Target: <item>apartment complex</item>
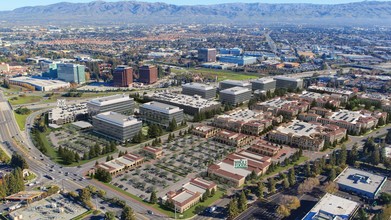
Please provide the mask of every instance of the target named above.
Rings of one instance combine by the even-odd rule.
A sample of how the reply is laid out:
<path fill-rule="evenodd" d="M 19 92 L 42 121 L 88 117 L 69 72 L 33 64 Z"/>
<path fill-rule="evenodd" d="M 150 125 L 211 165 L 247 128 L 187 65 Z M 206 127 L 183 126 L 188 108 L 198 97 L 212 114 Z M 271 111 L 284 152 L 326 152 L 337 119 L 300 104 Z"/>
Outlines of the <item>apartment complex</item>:
<path fill-rule="evenodd" d="M 305 101 L 291 100 L 290 100 L 283 98 L 279 98 L 279 97 L 261 103 L 257 103 L 253 108 L 259 110 L 265 111 L 269 111 L 273 113 L 273 115 L 281 115 L 285 118 L 291 118 L 296 117 L 299 113 L 304 112 L 308 110 L 311 104 Z"/>
<path fill-rule="evenodd" d="M 131 67 L 127 66 L 117 66 L 113 73 L 113 83 L 115 87 L 128 87 L 132 85 L 133 81 L 133 70 Z"/>
<path fill-rule="evenodd" d="M 85 75 L 85 66 L 83 65 L 68 63 L 58 63 L 57 66 L 58 79 L 68 82 L 80 84 L 82 84 L 86 82 Z"/>
<path fill-rule="evenodd" d="M 252 88 L 251 83 L 245 81 L 231 80 L 224 80 L 219 83 L 219 89 L 222 90 L 223 90 L 235 87 L 245 87 L 249 89 L 251 89 Z"/>
<path fill-rule="evenodd" d="M 220 110 L 221 106 L 219 102 L 204 99 L 197 95 L 193 96 L 162 91 L 156 91 L 146 95 L 143 97 L 149 100 L 152 100 L 176 106 L 184 110 L 184 113 L 192 115 L 203 112 L 216 110 Z"/>
<path fill-rule="evenodd" d="M 93 131 L 122 142 L 131 141 L 133 137 L 141 131 L 142 127 L 142 122 L 133 117 L 124 115 L 114 112 L 104 112 L 92 117 Z"/>
<path fill-rule="evenodd" d="M 208 175 L 213 178 L 217 178 L 235 187 L 241 187 L 245 182 L 245 178 L 249 175 L 254 171 L 258 176 L 265 173 L 269 167 L 271 163 L 271 158 L 266 156 L 262 156 L 258 154 L 245 150 L 243 150 L 236 153 L 229 154 L 226 158 L 219 162 L 208 167 Z M 247 160 L 248 166 L 246 169 L 242 168 L 234 168 L 234 161 L 237 159 Z"/>
<path fill-rule="evenodd" d="M 123 114 L 129 115 L 133 113 L 135 104 L 134 103 L 134 99 L 125 94 L 119 94 L 115 95 L 97 98 L 90 100 L 87 104 L 89 114 L 93 116 L 94 115 L 105 112 L 111 111 Z"/>
<path fill-rule="evenodd" d="M 222 131 L 217 132 L 215 136 L 214 135 L 214 140 L 221 143 L 239 148 L 251 143 L 255 138 L 254 136 L 251 136 L 243 134 L 225 130 L 220 130 Z"/>
<path fill-rule="evenodd" d="M 144 65 L 139 68 L 139 82 L 141 82 L 147 84 L 152 84 L 157 82 L 158 80 L 158 70 L 156 66 L 150 65 Z"/>
<path fill-rule="evenodd" d="M 192 134 L 195 135 L 205 138 L 210 138 L 215 136 L 221 129 L 206 125 L 199 125 L 201 126 L 194 127 L 192 130 Z"/>
<path fill-rule="evenodd" d="M 212 99 L 216 98 L 216 88 L 213 86 L 208 85 L 199 83 L 189 83 L 182 85 L 182 94 L 189 95 L 191 96 L 198 95 L 203 98 L 206 99 Z"/>
<path fill-rule="evenodd" d="M 243 87 L 234 87 L 226 89 L 220 91 L 220 101 L 222 104 L 226 104 L 234 106 L 245 102 L 249 101 L 251 97 L 251 89 Z"/>
<path fill-rule="evenodd" d="M 259 140 L 259 141 L 249 147 L 247 150 L 255 153 L 271 157 L 276 156 L 280 149 L 281 149 L 280 145 L 263 140 Z"/>
<path fill-rule="evenodd" d="M 169 127 L 170 122 L 172 122 L 174 118 L 177 124 L 179 124 L 183 122 L 184 118 L 183 110 L 178 107 L 155 101 L 154 101 L 142 104 L 139 108 L 140 112 L 139 111 L 140 116 L 144 122 L 152 124 L 156 124 L 166 128 Z"/>

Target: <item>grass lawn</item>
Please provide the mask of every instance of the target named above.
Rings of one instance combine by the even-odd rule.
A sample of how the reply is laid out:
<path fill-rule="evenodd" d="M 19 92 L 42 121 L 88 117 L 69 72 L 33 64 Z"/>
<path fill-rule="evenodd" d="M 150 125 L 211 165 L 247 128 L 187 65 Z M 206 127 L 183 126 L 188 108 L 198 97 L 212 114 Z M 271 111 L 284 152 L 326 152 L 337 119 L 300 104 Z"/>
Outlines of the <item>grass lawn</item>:
<path fill-rule="evenodd" d="M 79 220 L 86 219 L 84 218 L 90 215 L 94 213 L 92 212 L 95 210 L 90 210 L 82 214 L 71 219 L 72 220 Z"/>
<path fill-rule="evenodd" d="M 159 204 L 151 204 L 142 200 L 142 199 L 130 193 L 112 185 L 108 183 L 102 183 L 109 187 L 138 201 L 148 206 L 152 207 L 156 209 L 160 212 L 165 214 L 169 217 L 174 218 L 175 214 L 173 210 L 166 209 L 165 207 Z M 177 217 L 180 217 L 179 216 L 184 219 L 193 217 L 195 215 L 193 212 L 197 206 L 204 206 L 206 207 L 212 204 L 223 196 L 223 191 L 219 190 L 217 190 L 217 191 L 213 197 L 209 198 L 205 201 L 197 204 L 183 213 L 182 214 L 178 213 L 177 212 Z"/>
<path fill-rule="evenodd" d="M 10 98 L 9 101 L 12 105 L 18 105 L 22 104 L 33 103 L 38 102 L 42 100 L 42 97 L 40 96 L 27 96 L 19 97 L 21 96 L 16 96 L 17 99 L 15 100 L 11 100 L 14 98 Z"/>
<path fill-rule="evenodd" d="M 37 176 L 33 173 L 30 173 L 30 175 L 25 177 L 24 179 L 25 181 L 29 181 L 35 179 L 36 177 Z"/>
<path fill-rule="evenodd" d="M 0 161 L 3 162 L 8 163 L 10 160 L 11 159 L 5 151 L 0 147 Z"/>
<path fill-rule="evenodd" d="M 184 69 L 182 70 L 174 69 L 170 70 L 175 73 L 181 73 L 188 72 L 201 74 L 207 76 L 211 76 L 215 77 L 217 76 L 219 82 L 220 81 L 229 79 L 234 80 L 246 80 L 259 78 L 259 75 L 255 73 L 234 72 L 233 71 L 225 70 L 220 70 L 204 68 L 197 69 L 192 68 L 188 69 Z"/>
<path fill-rule="evenodd" d="M 281 172 L 289 169 L 296 165 L 303 163 L 309 159 L 308 157 L 303 156 L 301 157 L 300 158 L 300 159 L 292 164 L 287 165 L 289 166 L 282 167 L 282 166 L 277 168 L 276 170 L 269 174 L 262 176 L 261 175 L 262 180 L 263 178 L 267 178 L 273 175 L 277 174 Z"/>
<path fill-rule="evenodd" d="M 17 114 L 14 110 L 14 114 L 18 125 L 20 129 L 20 130 L 24 131 L 25 129 L 25 125 L 27 118 L 29 115 L 30 114 L 25 115 Z"/>

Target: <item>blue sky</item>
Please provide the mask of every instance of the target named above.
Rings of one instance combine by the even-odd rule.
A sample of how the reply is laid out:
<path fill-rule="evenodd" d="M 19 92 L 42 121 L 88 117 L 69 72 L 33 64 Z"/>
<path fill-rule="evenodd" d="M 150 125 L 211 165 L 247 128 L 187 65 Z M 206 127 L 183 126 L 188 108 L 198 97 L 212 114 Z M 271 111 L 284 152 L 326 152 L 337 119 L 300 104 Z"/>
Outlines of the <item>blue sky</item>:
<path fill-rule="evenodd" d="M 183 5 L 206 4 L 230 3 L 234 2 L 253 3 L 257 2 L 266 3 L 311 3 L 330 4 L 345 3 L 363 1 L 361 0 L 326 0 L 328 1 L 322 0 L 141 0 L 147 2 L 163 2 L 171 4 Z M 59 2 L 90 2 L 94 0 L 0 0 L 0 10 L 11 10 L 20 7 L 26 6 L 45 5 L 51 4 Z M 105 0 L 108 1 L 119 1 L 117 0 Z M 391 1 L 391 0 L 382 0 L 385 1 Z"/>

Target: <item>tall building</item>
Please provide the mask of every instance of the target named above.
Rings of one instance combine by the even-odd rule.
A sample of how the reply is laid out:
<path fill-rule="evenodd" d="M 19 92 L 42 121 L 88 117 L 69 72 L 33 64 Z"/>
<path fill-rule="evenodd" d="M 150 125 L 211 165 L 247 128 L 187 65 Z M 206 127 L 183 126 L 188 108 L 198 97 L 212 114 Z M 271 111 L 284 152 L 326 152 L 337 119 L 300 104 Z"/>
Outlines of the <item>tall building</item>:
<path fill-rule="evenodd" d="M 67 82 L 72 82 L 80 84 L 82 84 L 86 82 L 85 75 L 85 66 L 83 65 L 68 63 L 61 63 L 57 64 L 57 69 L 58 79 L 60 79 Z"/>
<path fill-rule="evenodd" d="M 115 87 L 130 87 L 133 81 L 133 70 L 131 67 L 125 66 L 117 66 L 113 73 L 113 82 Z"/>
<path fill-rule="evenodd" d="M 198 60 L 201 62 L 216 62 L 216 56 L 217 54 L 216 49 L 208 48 L 202 48 L 198 50 Z"/>
<path fill-rule="evenodd" d="M 142 122 L 137 120 L 137 119 L 130 116 L 123 115 L 115 112 L 104 112 L 92 117 L 93 128 L 94 132 L 102 134 L 109 137 L 123 142 L 132 140 L 133 137 L 141 131 L 142 127 Z"/>
<path fill-rule="evenodd" d="M 139 82 L 141 82 L 147 84 L 152 84 L 156 82 L 157 82 L 158 78 L 158 70 L 156 66 L 148 65 L 144 65 L 139 68 Z"/>
<path fill-rule="evenodd" d="M 276 88 L 294 89 L 298 89 L 296 88 L 302 89 L 303 87 L 303 80 L 301 79 L 291 78 L 293 77 L 278 76 L 273 79 L 276 80 Z"/>
<path fill-rule="evenodd" d="M 270 91 L 274 91 L 276 87 L 276 81 L 274 79 L 270 78 L 259 78 L 261 79 L 252 80 L 251 82 L 252 86 L 252 90 L 259 90 Z"/>
<path fill-rule="evenodd" d="M 87 103 L 88 111 L 89 115 L 94 115 L 105 112 L 111 111 L 123 114 L 127 114 L 128 115 L 133 113 L 134 109 L 134 99 L 125 94 L 119 94 L 115 95 L 109 96 L 93 99 L 88 102 Z"/>
<path fill-rule="evenodd" d="M 174 119 L 178 125 L 184 120 L 183 111 L 183 110 L 178 107 L 158 102 L 154 101 L 143 104 L 139 107 L 140 111 L 140 116 L 144 122 L 150 123 L 152 124 L 156 124 L 166 128 L 169 127 L 170 122 Z"/>
<path fill-rule="evenodd" d="M 194 95 L 198 95 L 205 99 L 214 99 L 216 96 L 216 89 L 214 86 L 198 83 L 189 83 L 182 85 L 182 94 L 193 96 Z"/>
<path fill-rule="evenodd" d="M 251 96 L 251 91 L 249 88 L 241 87 L 234 87 L 232 88 L 231 88 L 220 91 L 220 100 L 222 104 L 236 105 L 250 100 Z"/>
<path fill-rule="evenodd" d="M 229 88 L 238 87 L 245 87 L 251 89 L 252 87 L 250 83 L 245 81 L 231 80 L 224 80 L 219 83 L 220 90 L 224 90 Z"/>

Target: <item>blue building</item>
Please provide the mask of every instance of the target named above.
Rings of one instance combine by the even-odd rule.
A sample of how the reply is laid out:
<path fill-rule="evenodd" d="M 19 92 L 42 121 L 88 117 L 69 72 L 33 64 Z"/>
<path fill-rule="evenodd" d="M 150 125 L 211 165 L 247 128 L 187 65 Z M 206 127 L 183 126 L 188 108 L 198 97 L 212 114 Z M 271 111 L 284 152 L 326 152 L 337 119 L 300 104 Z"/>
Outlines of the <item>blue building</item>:
<path fill-rule="evenodd" d="M 347 168 L 334 180 L 338 185 L 340 190 L 356 194 L 364 198 L 375 199 L 386 182 L 388 178 L 368 172 L 362 170 L 351 168 Z"/>
<path fill-rule="evenodd" d="M 51 63 L 53 64 L 49 64 L 49 66 L 48 70 L 42 73 L 42 77 L 48 77 L 46 78 L 54 79 L 58 78 L 57 65 L 56 63 Z"/>
<path fill-rule="evenodd" d="M 224 48 L 220 48 L 219 51 L 220 54 L 228 55 L 229 54 L 235 56 L 240 56 L 242 53 L 242 49 L 240 48 L 229 48 L 231 49 Z"/>
<path fill-rule="evenodd" d="M 60 63 L 62 64 L 57 64 L 57 67 L 58 79 L 60 79 L 67 82 L 72 82 L 80 84 L 82 84 L 86 82 L 85 75 L 85 66 L 83 65 L 68 63 Z"/>
<path fill-rule="evenodd" d="M 256 57 L 240 56 L 221 56 L 219 59 L 220 62 L 227 63 L 232 63 L 236 64 L 240 66 L 249 65 L 253 64 L 257 62 L 257 58 Z"/>

